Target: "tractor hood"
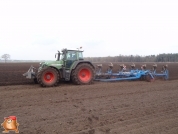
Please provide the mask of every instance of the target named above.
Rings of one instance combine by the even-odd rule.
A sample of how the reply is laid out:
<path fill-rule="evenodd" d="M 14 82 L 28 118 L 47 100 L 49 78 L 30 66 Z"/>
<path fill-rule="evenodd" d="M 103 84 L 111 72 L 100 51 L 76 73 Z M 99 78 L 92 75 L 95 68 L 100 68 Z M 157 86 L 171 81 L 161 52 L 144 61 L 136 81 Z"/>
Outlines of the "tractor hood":
<path fill-rule="evenodd" d="M 45 67 L 49 66 L 54 67 L 58 69 L 62 68 L 63 62 L 62 60 L 58 61 L 51 61 L 41 62 L 40 65 L 39 70 L 40 70 Z"/>

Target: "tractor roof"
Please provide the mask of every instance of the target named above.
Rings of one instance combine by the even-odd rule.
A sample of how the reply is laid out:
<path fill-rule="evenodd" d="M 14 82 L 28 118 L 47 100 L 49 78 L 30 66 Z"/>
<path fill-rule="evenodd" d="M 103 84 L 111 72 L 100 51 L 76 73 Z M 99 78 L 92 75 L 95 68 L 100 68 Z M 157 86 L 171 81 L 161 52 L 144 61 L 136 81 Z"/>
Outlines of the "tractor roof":
<path fill-rule="evenodd" d="M 66 49 L 62 49 L 62 52 L 67 51 L 76 51 L 83 52 L 83 50 L 72 49 L 68 49 L 64 48 Z"/>

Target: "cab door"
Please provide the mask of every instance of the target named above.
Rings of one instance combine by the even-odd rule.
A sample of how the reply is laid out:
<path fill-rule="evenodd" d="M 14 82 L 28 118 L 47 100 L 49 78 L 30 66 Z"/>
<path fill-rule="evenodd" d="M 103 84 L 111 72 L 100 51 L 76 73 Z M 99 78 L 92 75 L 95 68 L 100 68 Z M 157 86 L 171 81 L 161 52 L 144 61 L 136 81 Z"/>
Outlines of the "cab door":
<path fill-rule="evenodd" d="M 66 61 L 65 65 L 66 69 L 70 69 L 72 65 L 77 59 L 77 55 L 76 51 L 68 51 L 66 57 Z"/>

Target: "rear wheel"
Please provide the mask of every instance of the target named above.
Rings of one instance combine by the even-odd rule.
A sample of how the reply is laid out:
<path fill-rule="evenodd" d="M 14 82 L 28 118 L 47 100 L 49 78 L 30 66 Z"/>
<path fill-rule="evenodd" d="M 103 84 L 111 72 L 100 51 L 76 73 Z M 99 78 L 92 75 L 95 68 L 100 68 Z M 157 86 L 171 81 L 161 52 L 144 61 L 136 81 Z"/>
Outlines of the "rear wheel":
<path fill-rule="evenodd" d="M 58 84 L 59 80 L 59 74 L 57 70 L 53 68 L 49 67 L 42 69 L 38 74 L 37 76 L 38 80 L 38 82 L 41 86 L 46 87 L 56 86 Z"/>
<path fill-rule="evenodd" d="M 86 63 L 82 63 L 80 64 L 73 70 L 72 75 L 72 80 L 74 84 L 81 85 L 89 84 L 93 83 L 94 79 L 94 70 L 92 66 L 90 64 Z"/>

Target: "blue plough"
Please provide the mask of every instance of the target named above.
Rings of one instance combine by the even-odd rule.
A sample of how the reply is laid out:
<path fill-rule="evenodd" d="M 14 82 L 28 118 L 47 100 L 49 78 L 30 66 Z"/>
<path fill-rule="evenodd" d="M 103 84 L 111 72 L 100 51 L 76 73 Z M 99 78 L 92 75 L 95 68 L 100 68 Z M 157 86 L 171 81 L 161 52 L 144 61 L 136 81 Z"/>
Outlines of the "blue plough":
<path fill-rule="evenodd" d="M 153 69 L 152 70 L 148 70 L 146 69 L 146 65 L 142 65 L 141 68 L 142 69 L 135 69 L 135 64 L 133 64 L 132 63 L 131 68 L 128 72 L 126 69 L 126 66 L 124 64 L 120 65 L 121 69 L 121 70 L 116 73 L 113 73 L 112 68 L 113 70 L 113 65 L 114 64 L 110 63 L 109 67 L 105 73 L 102 72 L 102 64 L 98 65 L 97 64 L 97 68 L 95 76 L 95 80 L 97 81 L 101 81 L 105 82 L 114 81 L 133 80 L 141 80 L 152 81 L 157 77 L 161 77 L 165 79 L 166 80 L 168 80 L 169 76 L 169 72 L 167 68 L 169 66 L 165 65 L 162 68 L 162 72 L 160 73 L 156 73 L 157 64 L 153 65 Z"/>

